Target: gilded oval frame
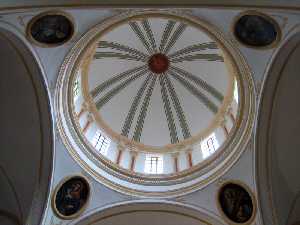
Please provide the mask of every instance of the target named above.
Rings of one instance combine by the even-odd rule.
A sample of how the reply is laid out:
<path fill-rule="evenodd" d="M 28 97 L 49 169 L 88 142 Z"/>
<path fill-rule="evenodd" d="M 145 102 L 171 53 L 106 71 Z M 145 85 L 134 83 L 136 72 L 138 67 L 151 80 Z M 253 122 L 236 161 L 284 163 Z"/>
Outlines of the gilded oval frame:
<path fill-rule="evenodd" d="M 239 180 L 225 180 L 220 186 L 216 194 L 216 204 L 222 218 L 231 225 L 248 225 L 252 224 L 256 217 L 257 211 L 257 204 L 254 192 L 250 189 L 250 187 L 241 181 Z M 243 188 L 249 195 L 251 199 L 253 207 L 252 215 L 251 216 L 246 222 L 242 223 L 237 223 L 231 220 L 224 212 L 220 203 L 219 199 L 221 192 L 222 189 L 229 184 L 234 184 L 239 186 Z"/>
<path fill-rule="evenodd" d="M 56 47 L 63 45 L 71 40 L 74 36 L 76 32 L 76 27 L 74 18 L 69 14 L 63 11 L 57 10 L 49 10 L 51 11 L 46 11 L 38 14 L 32 18 L 31 19 L 28 23 L 26 27 L 26 36 L 29 41 L 33 44 L 43 48 L 47 48 Z M 35 39 L 32 35 L 31 33 L 31 29 L 34 23 L 41 18 L 45 16 L 49 16 L 52 15 L 58 15 L 63 16 L 68 19 L 71 25 L 72 31 L 71 35 L 65 40 L 59 43 L 55 43 L 49 44 L 40 42 L 36 40 Z"/>
<path fill-rule="evenodd" d="M 282 32 L 280 26 L 275 19 L 268 15 L 264 13 L 260 12 L 256 10 L 248 10 L 240 13 L 236 16 L 235 16 L 231 25 L 231 31 L 236 41 L 243 46 L 247 47 L 248 48 L 259 50 L 266 50 L 276 48 L 279 44 L 282 38 Z M 235 27 L 238 21 L 244 16 L 247 16 L 245 15 L 250 15 L 259 16 L 265 19 L 273 25 L 277 33 L 276 38 L 274 41 L 267 45 L 263 46 L 254 46 L 244 43 L 236 36 L 235 31 Z"/>
<path fill-rule="evenodd" d="M 62 219 L 67 220 L 71 220 L 80 217 L 86 209 L 90 201 L 91 193 L 91 184 L 86 177 L 81 174 L 75 174 L 73 175 L 67 176 L 61 179 L 59 183 L 57 184 L 52 193 L 51 205 L 54 212 L 56 216 Z M 66 216 L 60 213 L 56 206 L 55 200 L 56 200 L 57 193 L 62 186 L 68 181 L 75 178 L 79 178 L 83 180 L 84 180 L 87 185 L 88 189 L 88 194 L 86 202 L 84 204 L 79 211 L 69 216 Z"/>

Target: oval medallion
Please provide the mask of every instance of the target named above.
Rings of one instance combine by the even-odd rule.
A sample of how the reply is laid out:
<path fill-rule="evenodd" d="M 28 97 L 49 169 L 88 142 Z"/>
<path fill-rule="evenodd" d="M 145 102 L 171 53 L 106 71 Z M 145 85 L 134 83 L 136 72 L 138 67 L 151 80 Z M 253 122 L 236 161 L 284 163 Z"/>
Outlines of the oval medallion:
<path fill-rule="evenodd" d="M 63 15 L 56 14 L 54 13 L 55 14 L 50 14 L 42 16 L 39 16 L 33 19 L 29 27 L 29 33 L 32 39 L 33 39 L 39 43 L 47 45 L 59 45 L 64 43 L 69 40 L 72 36 L 74 32 L 73 24 L 72 23 L 69 18 Z"/>
<path fill-rule="evenodd" d="M 236 223 L 244 223 L 248 221 L 249 221 L 253 214 L 254 209 L 252 199 L 250 195 L 247 190 L 243 187 L 237 184 L 232 183 L 228 183 L 221 188 L 219 195 L 219 202 L 222 210 L 225 215 L 232 221 Z"/>
<path fill-rule="evenodd" d="M 273 43 L 278 37 L 278 32 L 274 23 L 265 17 L 258 15 L 245 15 L 241 17 L 240 17 L 238 21 L 236 22 L 234 30 L 235 35 L 239 41 L 246 45 L 257 47 L 262 47 L 267 46 Z"/>
<path fill-rule="evenodd" d="M 83 208 L 86 204 L 88 200 L 90 191 L 89 186 L 86 180 L 80 177 L 73 177 L 63 183 L 57 191 L 55 197 L 55 208 L 60 217 L 74 217 L 75 214 L 79 214 L 79 213 Z"/>

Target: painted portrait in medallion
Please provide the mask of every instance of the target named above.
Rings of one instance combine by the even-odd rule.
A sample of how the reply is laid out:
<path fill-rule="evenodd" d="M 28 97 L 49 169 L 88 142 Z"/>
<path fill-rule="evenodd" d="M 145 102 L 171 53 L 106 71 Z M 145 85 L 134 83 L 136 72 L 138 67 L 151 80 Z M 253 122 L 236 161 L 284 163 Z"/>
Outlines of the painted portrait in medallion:
<path fill-rule="evenodd" d="M 59 216 L 66 218 L 67 217 L 72 217 L 75 215 L 79 214 L 79 212 L 83 209 L 87 202 L 90 194 L 89 186 L 86 180 L 80 177 L 72 177 L 72 178 L 64 182 L 57 191 L 55 197 L 54 202 L 55 208 Z"/>
<path fill-rule="evenodd" d="M 224 214 L 232 221 L 236 223 L 245 223 L 249 221 L 252 217 L 254 210 L 252 199 L 248 191 L 243 187 L 237 184 L 232 183 L 228 183 L 221 188 L 219 195 L 219 203 Z"/>
<path fill-rule="evenodd" d="M 280 34 L 278 26 L 275 21 L 270 18 L 266 16 L 253 13 L 249 13 L 241 16 L 235 24 L 234 29 L 234 33 L 237 39 L 242 43 L 248 46 L 255 47 L 264 47 L 273 45 L 279 38 Z"/>
<path fill-rule="evenodd" d="M 28 33 L 31 38 L 36 42 L 43 45 L 47 46 L 60 45 L 64 43 L 70 39 L 74 33 L 74 29 L 72 21 L 66 16 L 62 14 L 56 13 L 51 13 L 47 14 L 43 14 L 39 15 L 32 20 L 29 25 L 28 29 Z"/>

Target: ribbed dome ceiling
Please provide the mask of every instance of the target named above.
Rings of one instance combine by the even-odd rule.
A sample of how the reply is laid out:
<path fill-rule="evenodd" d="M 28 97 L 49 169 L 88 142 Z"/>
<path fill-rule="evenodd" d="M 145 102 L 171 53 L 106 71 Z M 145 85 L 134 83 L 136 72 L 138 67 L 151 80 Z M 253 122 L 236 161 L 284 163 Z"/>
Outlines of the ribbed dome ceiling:
<path fill-rule="evenodd" d="M 190 180 L 194 174 L 190 171 L 201 173 L 201 169 L 208 169 L 207 165 L 228 150 L 227 146 L 238 126 L 240 105 L 239 96 L 239 82 L 237 70 L 230 54 L 219 39 L 211 32 L 209 27 L 190 20 L 170 14 L 146 13 L 124 18 L 101 26 L 94 32 L 89 32 L 85 38 L 92 37 L 85 42 L 86 46 L 79 59 L 74 75 L 70 81 L 72 88 L 72 110 L 79 140 L 83 140 L 81 150 L 100 167 L 111 173 L 116 173 L 123 179 L 138 183 L 143 182 L 156 186 L 157 190 L 162 191 L 158 182 L 174 181 L 174 184 L 186 174 Z"/>
<path fill-rule="evenodd" d="M 226 39 L 226 35 L 213 26 L 201 19 L 187 15 L 183 11 L 155 10 L 138 11 L 133 10 L 107 19 L 101 22 L 85 34 L 72 49 L 63 65 L 58 88 L 58 97 L 61 131 L 64 136 L 69 150 L 74 159 L 101 182 L 118 191 L 146 196 L 161 196 L 165 194 L 175 195 L 190 191 L 207 184 L 217 177 L 234 163 L 247 140 L 252 117 L 248 116 L 252 111 L 252 81 L 245 63 L 231 41 Z"/>
<path fill-rule="evenodd" d="M 93 49 L 91 62 L 86 66 L 82 82 L 88 92 L 89 99 L 100 127 L 106 131 L 113 139 L 120 140 L 126 145 L 142 148 L 170 147 L 177 144 L 193 143 L 202 139 L 211 134 L 214 130 L 224 119 L 223 115 L 231 103 L 233 94 L 233 76 L 228 73 L 225 57 L 216 42 L 205 32 L 174 17 L 170 18 L 153 16 L 145 18 L 136 18 L 114 26 L 108 31 L 101 35 Z"/>

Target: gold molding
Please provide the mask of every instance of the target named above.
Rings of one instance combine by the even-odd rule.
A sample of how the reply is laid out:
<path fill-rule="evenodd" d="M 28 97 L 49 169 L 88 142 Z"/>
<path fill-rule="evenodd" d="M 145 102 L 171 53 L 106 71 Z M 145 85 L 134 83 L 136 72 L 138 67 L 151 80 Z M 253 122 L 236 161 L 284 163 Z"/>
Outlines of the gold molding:
<path fill-rule="evenodd" d="M 88 205 L 90 201 L 91 191 L 91 184 L 88 178 L 81 174 L 73 174 L 75 175 L 71 175 L 67 176 L 60 180 L 60 181 L 52 192 L 51 205 L 54 212 L 56 216 L 60 218 L 65 220 L 69 220 L 77 218 L 84 212 Z M 58 210 L 55 203 L 56 197 L 59 190 L 63 185 L 65 183 L 74 178 L 78 178 L 83 179 L 86 183 L 88 187 L 88 195 L 87 200 L 84 204 L 79 211 L 69 216 L 62 215 Z"/>
<path fill-rule="evenodd" d="M 250 187 L 241 181 L 239 180 L 225 180 L 227 181 L 222 181 L 222 182 L 219 187 L 217 192 L 216 195 L 215 199 L 218 210 L 220 213 L 222 218 L 231 225 L 250 225 L 255 220 L 257 211 L 257 203 L 254 192 L 250 189 Z M 233 221 L 229 218 L 227 216 L 223 211 L 221 204 L 220 206 L 219 196 L 220 198 L 220 193 L 224 186 L 225 186 L 229 184 L 235 184 L 239 186 L 240 186 L 246 190 L 251 198 L 252 203 L 253 207 L 253 211 L 251 216 L 249 220 L 243 223 L 237 223 Z"/>
<path fill-rule="evenodd" d="M 69 14 L 61 10 L 50 10 L 38 14 L 33 17 L 28 23 L 26 27 L 26 36 L 29 41 L 29 42 L 43 48 L 55 47 L 60 46 L 68 42 L 73 38 L 76 31 L 75 21 L 73 17 Z M 69 38 L 59 43 L 48 44 L 39 42 L 32 37 L 31 33 L 31 29 L 34 23 L 39 19 L 48 15 L 60 15 L 66 17 L 69 21 L 72 27 L 72 33 Z"/>
<path fill-rule="evenodd" d="M 273 17 L 265 13 L 263 13 L 257 10 L 247 10 L 240 13 L 236 16 L 234 18 L 232 23 L 231 24 L 230 28 L 231 32 L 237 41 L 239 43 L 243 46 L 247 47 L 248 48 L 259 50 L 263 50 L 272 49 L 278 46 L 282 38 L 282 32 L 280 27 L 276 20 L 272 18 Z M 276 39 L 271 43 L 265 46 L 253 46 L 242 42 L 235 34 L 235 28 L 236 24 L 239 20 L 242 17 L 246 15 L 254 15 L 259 16 L 265 19 L 273 25 L 274 25 L 275 29 L 277 33 Z"/>

